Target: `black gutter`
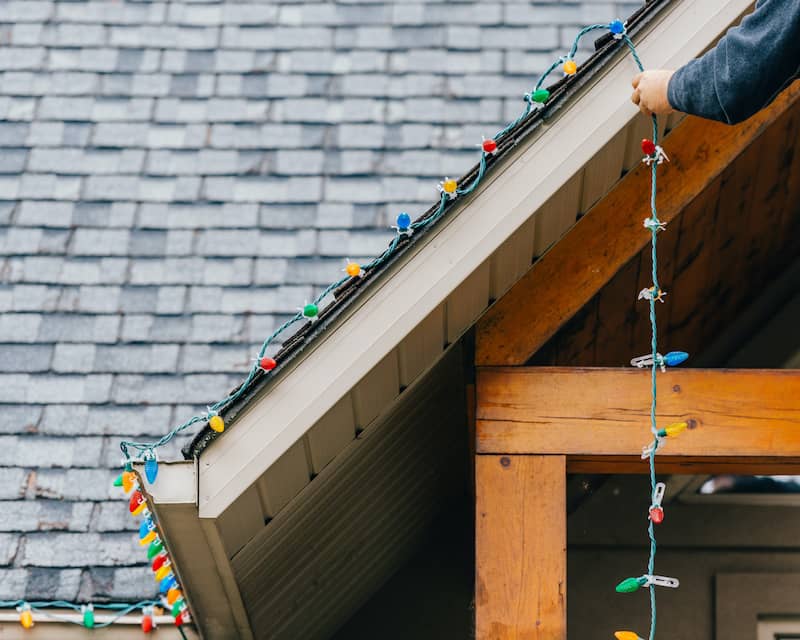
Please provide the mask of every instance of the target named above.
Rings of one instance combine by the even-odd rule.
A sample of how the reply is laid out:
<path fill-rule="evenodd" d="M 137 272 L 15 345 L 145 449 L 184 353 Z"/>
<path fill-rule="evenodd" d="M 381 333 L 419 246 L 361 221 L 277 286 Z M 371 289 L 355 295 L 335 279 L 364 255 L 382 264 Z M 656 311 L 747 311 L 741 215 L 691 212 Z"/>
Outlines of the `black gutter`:
<path fill-rule="evenodd" d="M 389 259 L 367 272 L 365 277 L 353 277 L 334 292 L 335 300 L 322 310 L 317 321 L 313 323 L 307 322 L 285 342 L 275 357 L 278 366 L 268 374 L 259 371 L 247 391 L 219 412 L 229 427 L 248 403 L 267 389 L 272 381 L 288 363 L 298 357 L 309 344 L 335 325 L 342 315 L 360 296 L 366 287 L 384 275 L 385 271 L 399 259 L 437 224 L 420 228 L 411 236 L 403 236 L 396 250 Z M 506 159 L 513 149 L 568 104 L 569 100 L 601 71 L 603 66 L 619 54 L 629 55 L 627 47 L 607 33 L 595 40 L 595 53 L 580 67 L 575 75 L 563 78 L 549 86 L 550 98 L 543 108 L 532 112 L 499 142 L 496 154 L 487 157 L 487 172 L 496 164 Z M 633 38 L 640 32 L 669 4 L 670 0 L 649 0 L 626 20 L 627 33 Z M 222 435 L 210 429 L 207 423 L 181 452 L 187 460 L 196 457 L 214 440 Z M 458 184 L 470 184 L 477 174 L 479 165 L 475 166 L 458 180 Z M 435 214 L 439 206 L 438 202 L 416 220 L 423 220 Z M 457 200 L 449 202 L 445 209 L 451 209 Z"/>

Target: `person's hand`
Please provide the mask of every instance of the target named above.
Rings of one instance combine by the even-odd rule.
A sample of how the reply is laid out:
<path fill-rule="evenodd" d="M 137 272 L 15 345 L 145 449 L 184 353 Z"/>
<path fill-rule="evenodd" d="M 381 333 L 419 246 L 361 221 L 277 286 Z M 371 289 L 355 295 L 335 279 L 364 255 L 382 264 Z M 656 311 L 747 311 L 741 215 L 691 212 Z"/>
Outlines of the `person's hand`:
<path fill-rule="evenodd" d="M 674 111 L 668 100 L 668 85 L 674 71 L 665 69 L 643 71 L 632 79 L 633 93 L 630 100 L 646 115 L 665 115 Z"/>

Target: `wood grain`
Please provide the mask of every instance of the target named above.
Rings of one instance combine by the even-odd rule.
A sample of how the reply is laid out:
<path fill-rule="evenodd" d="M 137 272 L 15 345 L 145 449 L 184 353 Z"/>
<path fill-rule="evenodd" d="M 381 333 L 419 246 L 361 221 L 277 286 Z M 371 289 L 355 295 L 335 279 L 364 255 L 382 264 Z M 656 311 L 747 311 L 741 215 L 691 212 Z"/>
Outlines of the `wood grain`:
<path fill-rule="evenodd" d="M 648 243 L 649 236 L 642 228 L 642 220 L 649 215 L 649 170 L 644 165 L 629 173 L 611 192 L 584 216 L 562 240 L 552 247 L 505 296 L 498 301 L 477 324 L 476 362 L 481 365 L 506 365 L 523 364 L 543 345 L 632 258 Z M 792 105 L 800 94 L 800 82 L 796 81 L 770 107 L 743 123 L 734 127 L 688 117 L 668 137 L 672 162 L 661 167 L 659 178 L 659 217 L 666 222 L 673 221 L 738 156 Z"/>
<path fill-rule="evenodd" d="M 476 512 L 476 640 L 566 640 L 566 481 L 565 460 L 564 456 L 507 456 L 479 455 L 476 460 L 477 503 Z"/>
<path fill-rule="evenodd" d="M 477 379 L 477 449 L 479 453 L 566 454 L 572 456 L 638 456 L 651 438 L 649 424 L 650 375 L 647 370 L 525 367 L 479 368 Z M 692 428 L 668 440 L 661 455 L 680 458 L 736 459 L 740 457 L 793 463 L 800 460 L 800 370 L 721 370 L 675 369 L 659 375 L 658 423 L 660 427 L 679 421 L 689 421 Z"/>

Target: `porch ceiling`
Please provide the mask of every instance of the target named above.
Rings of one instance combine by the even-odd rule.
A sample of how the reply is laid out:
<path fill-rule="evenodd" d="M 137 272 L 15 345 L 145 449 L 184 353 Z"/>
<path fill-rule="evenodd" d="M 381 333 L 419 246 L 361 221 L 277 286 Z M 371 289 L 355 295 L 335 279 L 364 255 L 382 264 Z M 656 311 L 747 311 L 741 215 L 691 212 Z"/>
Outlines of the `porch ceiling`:
<path fill-rule="evenodd" d="M 659 239 L 659 278 L 668 303 L 659 308 L 659 342 L 669 350 L 682 350 L 699 357 L 764 290 L 795 262 L 800 246 L 800 104 L 797 100 L 751 142 L 681 213 L 676 224 Z M 531 360 L 531 364 L 566 366 L 607 366 L 626 365 L 632 356 L 649 351 L 650 324 L 635 293 L 650 285 L 650 245 L 643 248 L 549 340 Z M 704 360 L 705 366 L 721 366 L 729 355 L 717 351 L 713 361 Z M 675 148 L 674 153 L 681 162 L 681 148 Z M 791 90 L 800 94 L 800 81 Z M 670 149 L 670 137 L 666 137 L 665 148 Z M 728 345 L 729 352 L 737 345 Z"/>

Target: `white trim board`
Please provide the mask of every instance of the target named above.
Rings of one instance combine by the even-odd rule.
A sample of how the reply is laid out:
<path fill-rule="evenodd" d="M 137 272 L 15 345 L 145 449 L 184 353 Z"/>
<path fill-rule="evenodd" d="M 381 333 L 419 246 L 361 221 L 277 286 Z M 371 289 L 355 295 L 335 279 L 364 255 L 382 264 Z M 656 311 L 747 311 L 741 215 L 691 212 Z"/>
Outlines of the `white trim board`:
<path fill-rule="evenodd" d="M 224 436 L 215 440 L 201 455 L 199 466 L 199 513 L 202 518 L 216 518 L 413 329 L 488 258 L 577 171 L 638 114 L 629 100 L 630 80 L 635 70 L 628 55 L 609 64 L 600 76 L 552 120 L 558 126 L 543 126 L 520 150 L 516 158 L 493 171 L 476 194 L 462 205 L 456 216 L 451 214 L 409 258 L 367 291 L 363 302 L 323 339 L 309 346 L 308 352 L 261 397 L 248 407 Z M 636 43 L 641 60 L 650 67 L 677 67 L 701 52 L 752 4 L 749 0 L 729 0 L 725 2 L 697 2 L 683 0 L 672 2 L 650 31 Z"/>

